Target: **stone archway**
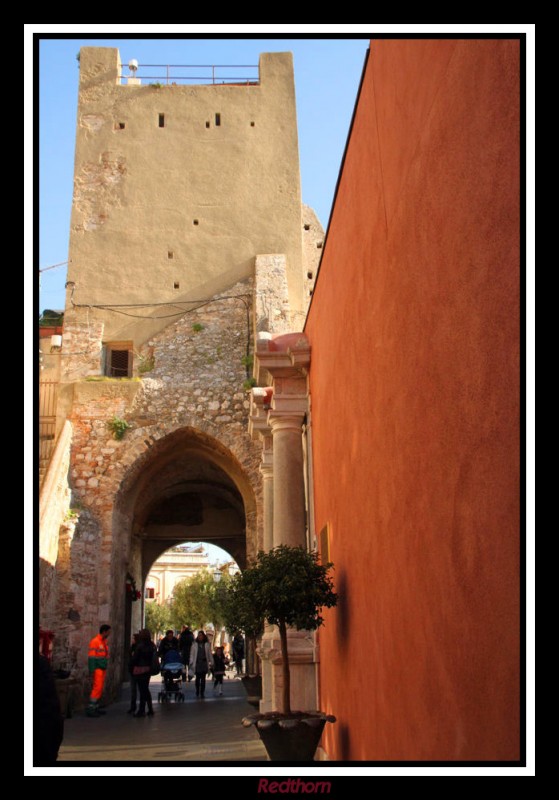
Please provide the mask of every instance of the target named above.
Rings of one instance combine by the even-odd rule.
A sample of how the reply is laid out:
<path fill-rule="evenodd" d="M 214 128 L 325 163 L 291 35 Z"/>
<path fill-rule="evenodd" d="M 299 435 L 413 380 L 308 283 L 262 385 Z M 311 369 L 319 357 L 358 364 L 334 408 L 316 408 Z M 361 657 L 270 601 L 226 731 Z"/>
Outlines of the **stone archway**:
<path fill-rule="evenodd" d="M 185 541 L 207 541 L 228 551 L 242 568 L 258 548 L 256 496 L 248 473 L 231 451 L 216 439 L 194 428 L 187 427 L 176 430 L 151 445 L 128 470 L 115 499 L 112 530 L 112 596 L 113 644 L 109 678 L 110 684 L 115 688 L 124 674 L 127 632 L 141 626 L 144 599 L 131 605 L 126 603 L 125 583 L 127 574 L 133 575 L 138 590 L 142 588 L 150 567 L 158 556 L 170 547 Z"/>

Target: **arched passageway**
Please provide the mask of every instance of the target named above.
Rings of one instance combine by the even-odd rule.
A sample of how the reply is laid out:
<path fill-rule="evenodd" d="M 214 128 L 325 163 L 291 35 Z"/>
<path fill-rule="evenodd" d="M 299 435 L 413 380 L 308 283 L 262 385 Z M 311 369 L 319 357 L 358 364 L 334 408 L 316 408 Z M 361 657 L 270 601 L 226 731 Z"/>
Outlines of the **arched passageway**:
<path fill-rule="evenodd" d="M 190 541 L 204 541 L 218 546 L 229 552 L 242 569 L 246 564 L 248 556 L 257 551 L 257 536 L 255 491 L 245 470 L 230 450 L 217 440 L 193 428 L 182 428 L 154 443 L 129 469 L 122 483 L 115 502 L 113 518 L 112 558 L 114 579 L 112 605 L 114 612 L 113 637 L 112 680 L 117 682 L 126 676 L 126 660 L 124 656 L 132 631 L 141 625 L 144 599 L 142 589 L 149 570 L 157 557 L 174 545 Z M 124 589 L 127 576 L 132 576 L 142 597 L 134 603 Z"/>

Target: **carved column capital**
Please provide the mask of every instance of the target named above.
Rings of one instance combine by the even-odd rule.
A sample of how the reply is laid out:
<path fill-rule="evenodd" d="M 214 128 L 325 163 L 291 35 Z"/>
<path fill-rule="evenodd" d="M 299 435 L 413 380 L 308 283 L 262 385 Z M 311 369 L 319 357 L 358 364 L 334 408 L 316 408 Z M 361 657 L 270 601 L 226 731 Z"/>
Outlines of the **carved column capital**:
<path fill-rule="evenodd" d="M 271 411 L 268 415 L 268 420 L 273 439 L 284 432 L 295 432 L 300 435 L 302 431 L 302 427 L 304 416 L 304 412 L 296 413 Z"/>

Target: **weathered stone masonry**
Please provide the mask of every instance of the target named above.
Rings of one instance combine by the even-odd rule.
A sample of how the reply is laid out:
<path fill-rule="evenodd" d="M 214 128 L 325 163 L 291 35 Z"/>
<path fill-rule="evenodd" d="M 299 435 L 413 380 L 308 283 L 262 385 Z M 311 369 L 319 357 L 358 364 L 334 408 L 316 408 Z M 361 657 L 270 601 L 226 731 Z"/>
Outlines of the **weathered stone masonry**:
<path fill-rule="evenodd" d="M 217 441 L 232 454 L 248 477 L 257 506 L 247 519 L 247 551 L 252 554 L 262 545 L 260 451 L 248 434 L 248 395 L 243 384 L 247 378 L 247 344 L 251 339 L 251 281 L 238 283 L 209 304 L 183 316 L 145 344 L 138 356 L 147 355 L 154 369 L 133 380 L 84 380 L 74 383 L 71 421 L 74 428 L 69 476 L 72 493 L 72 518 L 63 525 L 57 563 L 59 592 L 55 623 L 57 633 L 55 659 L 85 676 L 87 642 L 98 623 L 108 619 L 113 626 L 113 648 L 123 632 L 114 606 L 121 587 L 112 585 L 131 573 L 140 587 L 145 569 L 130 545 L 130 528 L 125 524 L 115 524 L 115 499 L 127 477 L 149 454 L 154 445 L 174 433 L 188 428 Z M 116 441 L 108 424 L 115 415 L 131 425 L 121 440 Z M 85 353 L 96 347 L 84 341 L 84 329 L 79 338 L 74 331 L 72 345 L 78 337 Z M 115 679 L 120 664 L 114 663 Z M 115 554 L 124 561 L 115 564 Z M 90 333 L 99 334 L 97 326 Z"/>

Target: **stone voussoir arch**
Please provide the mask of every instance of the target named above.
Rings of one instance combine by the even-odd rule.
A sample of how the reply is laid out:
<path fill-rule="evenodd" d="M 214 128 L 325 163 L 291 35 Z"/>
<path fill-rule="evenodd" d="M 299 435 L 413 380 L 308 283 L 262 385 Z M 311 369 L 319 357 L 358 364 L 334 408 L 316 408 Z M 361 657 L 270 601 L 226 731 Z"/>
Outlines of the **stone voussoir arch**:
<path fill-rule="evenodd" d="M 241 564 L 254 555 L 261 546 L 262 537 L 261 488 L 258 457 L 248 436 L 230 435 L 206 423 L 203 428 L 189 425 L 153 426 L 148 437 L 144 436 L 140 445 L 132 441 L 128 456 L 121 459 L 124 471 L 114 498 L 110 535 L 111 565 L 110 607 L 114 634 L 109 683 L 115 688 L 123 673 L 126 640 L 131 630 L 141 625 L 143 598 L 129 609 L 123 587 L 127 575 L 135 575 L 137 587 L 141 588 L 154 556 L 173 544 L 188 540 L 209 540 L 199 531 L 214 530 L 222 518 L 224 527 L 233 525 L 237 531 L 237 550 L 225 547 Z M 242 529 L 244 553 L 240 554 L 238 536 Z M 168 538 L 160 540 L 162 530 L 169 531 Z M 194 527 L 185 531 L 177 521 Z M 182 519 L 189 516 L 199 514 L 201 519 Z"/>

